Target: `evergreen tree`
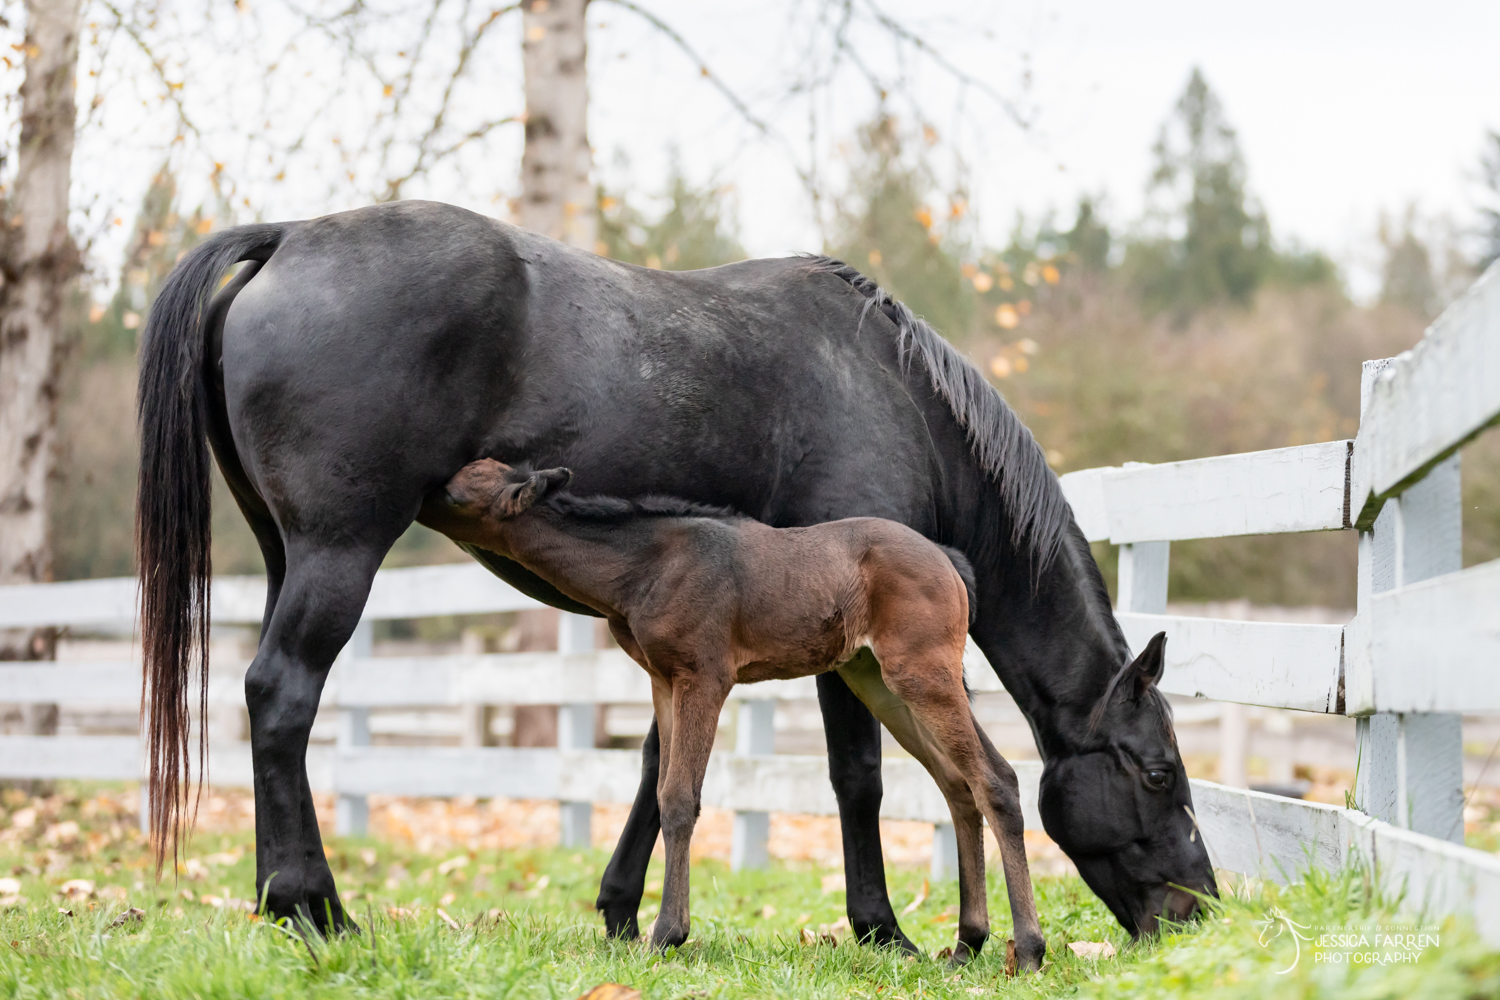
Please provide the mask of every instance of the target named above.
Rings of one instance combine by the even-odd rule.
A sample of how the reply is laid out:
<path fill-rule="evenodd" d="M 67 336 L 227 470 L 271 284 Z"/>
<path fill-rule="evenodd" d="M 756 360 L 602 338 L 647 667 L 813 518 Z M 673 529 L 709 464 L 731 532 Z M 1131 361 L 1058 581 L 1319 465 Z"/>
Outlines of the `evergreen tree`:
<path fill-rule="evenodd" d="M 1479 267 L 1481 271 L 1500 258 L 1500 132 L 1490 131 L 1487 136 L 1488 142 L 1487 147 L 1481 158 L 1482 180 L 1484 187 L 1484 204 L 1480 207 L 1481 225 L 1481 243 Z"/>
<path fill-rule="evenodd" d="M 969 332 L 975 305 L 972 287 L 961 272 L 956 253 L 949 250 L 929 202 L 931 187 L 922 170 L 908 155 L 896 120 L 883 114 L 859 130 L 859 156 L 850 173 L 850 195 L 840 206 L 828 252 L 862 270 L 948 337 L 957 338 Z M 948 215 L 954 220 L 964 213 L 962 198 L 949 199 Z"/>
<path fill-rule="evenodd" d="M 744 259 L 747 255 L 737 239 L 724 190 L 692 187 L 674 162 L 665 194 L 669 205 L 659 219 L 651 221 L 622 194 L 610 194 L 601 187 L 598 193 L 598 251 L 605 256 L 637 265 L 674 270 L 706 268 Z"/>
<path fill-rule="evenodd" d="M 1127 254 L 1129 269 L 1151 309 L 1171 308 L 1185 314 L 1206 305 L 1224 301 L 1247 303 L 1267 276 L 1273 259 L 1268 222 L 1246 193 L 1246 169 L 1235 131 L 1228 122 L 1222 105 L 1196 67 L 1169 120 L 1164 124 L 1153 150 L 1156 162 L 1148 190 L 1158 204 L 1156 220 L 1162 230 L 1156 237 L 1137 241 Z"/>
<path fill-rule="evenodd" d="M 1399 232 L 1393 230 L 1389 220 L 1382 219 L 1379 236 L 1386 253 L 1382 274 L 1380 302 L 1405 308 L 1425 318 L 1433 317 L 1440 307 L 1440 297 L 1428 245 L 1415 233 L 1415 208 L 1408 207 Z"/>

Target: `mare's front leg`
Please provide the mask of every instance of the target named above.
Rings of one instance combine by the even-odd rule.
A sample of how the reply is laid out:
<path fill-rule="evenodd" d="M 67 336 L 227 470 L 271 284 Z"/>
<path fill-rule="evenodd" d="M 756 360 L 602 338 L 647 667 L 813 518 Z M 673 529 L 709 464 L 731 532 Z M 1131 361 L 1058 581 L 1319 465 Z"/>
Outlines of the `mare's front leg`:
<path fill-rule="evenodd" d="M 670 686 L 653 675 L 653 694 L 659 723 L 666 718 L 672 719 L 662 738 L 663 763 L 657 792 L 666 857 L 662 902 L 653 933 L 653 945 L 660 950 L 681 945 L 687 938 L 690 930 L 689 895 L 690 842 L 700 807 L 702 785 L 717 728 L 719 714 L 732 686 L 732 679 L 726 684 L 715 672 L 688 667 L 674 671 L 674 681 Z"/>
<path fill-rule="evenodd" d="M 880 840 L 879 815 L 883 795 L 880 722 L 835 671 L 818 674 L 816 684 L 825 731 L 830 779 L 839 808 L 846 879 L 846 910 L 856 939 L 882 945 L 895 945 L 912 954 L 921 953 L 900 928 L 889 899 Z M 855 655 L 874 665 L 874 657 L 866 648 Z"/>
<path fill-rule="evenodd" d="M 638 914 L 647 870 L 661 827 L 661 816 L 658 806 L 657 791 L 660 775 L 660 741 L 658 723 L 654 718 L 642 748 L 641 781 L 626 823 L 602 878 L 600 891 L 594 907 L 603 915 L 608 936 L 633 940 L 639 936 Z"/>
<path fill-rule="evenodd" d="M 641 780 L 626 823 L 603 875 L 595 907 L 603 915 L 608 936 L 633 940 L 639 936 L 638 914 L 647 870 L 661 826 L 657 797 L 657 788 L 660 776 L 660 738 L 658 720 L 654 717 L 643 746 Z M 612 633 L 623 650 L 645 668 L 648 664 L 626 621 L 612 619 L 608 622 Z"/>
<path fill-rule="evenodd" d="M 383 549 L 318 549 L 295 539 L 288 545 L 285 577 L 256 656 L 246 674 L 245 685 L 251 728 L 256 824 L 256 889 L 272 916 L 307 922 L 322 930 L 352 928 L 340 902 L 323 849 L 305 764 L 308 737 L 329 668 L 357 625 Z"/>

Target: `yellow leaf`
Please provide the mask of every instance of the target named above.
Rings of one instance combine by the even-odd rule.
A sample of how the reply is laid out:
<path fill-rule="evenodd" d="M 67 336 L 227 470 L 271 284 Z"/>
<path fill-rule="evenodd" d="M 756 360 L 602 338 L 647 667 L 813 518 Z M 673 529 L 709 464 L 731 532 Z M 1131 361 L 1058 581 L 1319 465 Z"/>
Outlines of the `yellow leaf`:
<path fill-rule="evenodd" d="M 868 255 L 869 264 L 873 267 L 880 267 L 883 261 L 883 254 L 878 250 L 871 250 Z"/>
<path fill-rule="evenodd" d="M 1007 378 L 1011 373 L 1012 367 L 1009 359 L 1002 355 L 998 355 L 990 362 L 990 370 L 993 375 L 998 378 Z"/>
<path fill-rule="evenodd" d="M 985 272 L 977 272 L 971 279 L 976 292 L 983 294 L 989 291 L 993 286 L 993 281 L 989 274 Z"/>
<path fill-rule="evenodd" d="M 1019 323 L 1019 317 L 1015 306 L 1009 303 L 1005 303 L 998 307 L 994 316 L 995 321 L 1002 329 L 1014 329 Z M 1009 374 L 1009 364 L 1007 360 L 1005 374 Z"/>
<path fill-rule="evenodd" d="M 914 213 L 914 218 L 926 229 L 931 229 L 933 222 L 931 211 L 924 206 L 917 209 Z"/>
<path fill-rule="evenodd" d="M 542 41 L 545 37 L 547 32 L 545 26 L 539 25 L 533 25 L 526 30 L 526 41 L 534 43 Z"/>
<path fill-rule="evenodd" d="M 1051 264 L 1046 264 L 1042 270 L 1042 276 L 1046 283 L 1054 285 L 1060 281 L 1060 273 L 1057 267 Z"/>
<path fill-rule="evenodd" d="M 394 88 L 392 84 L 386 84 L 383 88 L 383 94 L 386 98 L 392 96 Z"/>

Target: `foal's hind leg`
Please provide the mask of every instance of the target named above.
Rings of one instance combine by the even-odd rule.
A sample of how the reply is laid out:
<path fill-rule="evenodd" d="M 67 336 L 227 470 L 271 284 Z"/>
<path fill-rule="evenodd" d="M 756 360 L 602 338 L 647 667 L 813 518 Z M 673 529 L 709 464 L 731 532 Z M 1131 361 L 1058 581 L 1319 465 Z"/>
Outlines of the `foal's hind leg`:
<path fill-rule="evenodd" d="M 689 902 L 690 842 L 701 802 L 701 789 L 717 727 L 719 713 L 732 685 L 732 678 L 726 684 L 716 672 L 690 669 L 678 670 L 671 686 L 653 676 L 653 694 L 662 736 L 660 777 L 657 792 L 666 856 L 666 867 L 661 908 L 653 933 L 653 943 L 659 950 L 679 945 L 687 939 L 690 927 Z M 663 724 L 665 718 L 670 718 L 670 725 Z"/>
<path fill-rule="evenodd" d="M 966 779 L 975 800 L 990 823 L 999 842 L 1010 900 L 1019 968 L 1037 970 L 1045 953 L 1045 941 L 1040 931 L 1024 847 L 1024 822 L 1015 772 L 984 739 L 972 715 L 962 681 L 961 649 L 950 651 L 935 643 L 925 648 L 894 642 L 884 645 L 877 642 L 877 651 L 883 654 L 882 673 L 888 687 L 907 704 L 918 723 Z"/>
<path fill-rule="evenodd" d="M 979 954 L 990 933 L 989 924 L 981 814 L 966 780 L 914 719 L 909 709 L 885 684 L 874 656 L 866 649 L 837 669 L 850 688 L 908 752 L 926 768 L 944 796 L 954 823 L 958 854 L 960 893 L 959 925 L 952 963 L 961 965 Z"/>

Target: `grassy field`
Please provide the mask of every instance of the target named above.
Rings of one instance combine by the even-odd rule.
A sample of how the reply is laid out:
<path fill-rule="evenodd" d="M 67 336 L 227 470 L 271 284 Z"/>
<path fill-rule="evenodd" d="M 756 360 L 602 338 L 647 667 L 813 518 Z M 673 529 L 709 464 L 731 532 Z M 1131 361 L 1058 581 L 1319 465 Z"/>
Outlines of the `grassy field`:
<path fill-rule="evenodd" d="M 198 834 L 187 851 L 177 881 L 154 882 L 142 844 L 118 797 L 75 790 L 38 803 L 8 793 L 0 837 L 0 890 L 0 997 L 577 997 L 602 981 L 629 984 L 648 998 L 769 997 L 1122 997 L 1254 997 L 1500 997 L 1500 954 L 1481 945 L 1464 925 L 1449 922 L 1430 930 L 1439 940 L 1415 952 L 1375 948 L 1388 959 L 1408 953 L 1416 962 L 1382 965 L 1328 960 L 1341 952 L 1315 946 L 1331 928 L 1368 936 L 1398 922 L 1389 901 L 1371 897 L 1359 873 L 1313 879 L 1295 889 L 1244 883 L 1205 920 L 1134 945 L 1077 878 L 1038 878 L 1036 888 L 1050 959 L 1041 974 L 1007 980 L 1003 964 L 1008 918 L 1001 884 L 990 887 L 995 938 L 979 960 L 962 969 L 855 944 L 841 928 L 844 898 L 838 873 L 810 866 L 780 866 L 766 872 L 731 874 L 721 862 L 701 861 L 693 872 L 693 937 L 680 950 L 661 956 L 639 945 L 608 942 L 591 904 L 606 854 L 560 850 L 454 851 L 432 856 L 374 841 L 330 839 L 329 858 L 362 932 L 332 940 L 306 940 L 247 911 L 254 877 L 252 839 L 248 834 Z M 953 943 L 957 885 L 925 886 L 921 870 L 891 869 L 891 892 L 907 931 L 929 955 Z M 1069 942 L 1108 942 L 1119 952 L 1109 959 L 1079 958 Z M 660 870 L 652 867 L 644 915 L 648 920 L 660 895 Z"/>

